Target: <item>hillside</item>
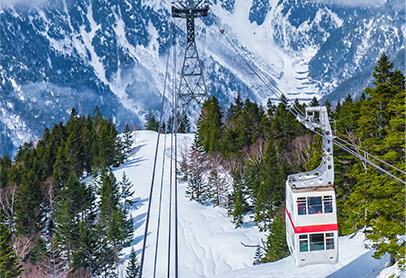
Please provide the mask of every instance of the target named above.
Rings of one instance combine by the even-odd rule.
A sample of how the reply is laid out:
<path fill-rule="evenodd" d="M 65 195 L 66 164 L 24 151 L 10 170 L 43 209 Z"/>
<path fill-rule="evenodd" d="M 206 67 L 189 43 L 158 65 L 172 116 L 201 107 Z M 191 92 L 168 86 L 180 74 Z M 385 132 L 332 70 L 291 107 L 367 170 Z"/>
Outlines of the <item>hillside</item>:
<path fill-rule="evenodd" d="M 265 233 L 259 232 L 257 228 L 248 222 L 243 227 L 236 229 L 227 215 L 226 210 L 191 201 L 185 195 L 185 185 L 180 183 L 179 190 L 179 277 L 221 277 L 225 278 L 232 277 L 265 277 L 329 277 L 333 278 L 360 277 L 376 277 L 384 267 L 389 257 L 385 256 L 380 260 L 376 260 L 371 257 L 373 250 L 365 248 L 364 234 L 359 233 L 354 236 L 339 237 L 339 263 L 335 265 L 316 265 L 297 268 L 290 256 L 277 262 L 264 264 L 257 266 L 252 266 L 255 248 L 242 247 L 241 242 L 248 244 L 259 244 L 261 239 L 265 237 Z M 135 152 L 124 165 L 114 171 L 115 176 L 120 179 L 124 170 L 133 183 L 136 203 L 132 212 L 135 231 L 133 245 L 138 255 L 141 252 L 148 198 L 152 173 L 153 159 L 157 133 L 149 131 L 139 131 L 134 134 L 135 142 Z M 152 277 L 153 251 L 155 247 L 156 227 L 159 190 L 155 189 L 153 199 L 151 225 L 146 252 L 145 277 Z M 159 248 L 158 258 L 157 277 L 166 277 L 167 249 L 167 211 L 163 209 L 161 228 L 162 233 Z M 193 138 L 193 134 L 179 135 L 179 145 L 181 149 L 189 146 Z M 169 179 L 169 157 L 166 157 L 167 165 L 165 172 L 165 188 L 163 198 L 163 208 L 167 207 L 167 183 Z M 398 270 L 389 268 L 381 278 L 388 277 Z M 164 142 L 162 138 L 160 153 L 158 161 L 162 161 Z M 167 144 L 165 147 L 169 148 L 170 135 L 166 135 Z M 161 162 L 158 162 L 157 173 L 161 173 Z M 125 249 L 125 253 L 129 254 L 131 247 Z M 159 189 L 159 178 L 156 184 Z"/>

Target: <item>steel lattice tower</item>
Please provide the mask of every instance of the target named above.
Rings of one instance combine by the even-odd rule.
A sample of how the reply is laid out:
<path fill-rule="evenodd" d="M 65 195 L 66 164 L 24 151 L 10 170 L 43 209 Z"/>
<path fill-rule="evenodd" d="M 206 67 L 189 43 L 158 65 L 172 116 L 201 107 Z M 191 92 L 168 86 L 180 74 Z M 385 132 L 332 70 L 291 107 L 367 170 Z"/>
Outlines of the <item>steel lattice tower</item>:
<path fill-rule="evenodd" d="M 196 100 L 198 103 L 202 103 L 208 96 L 198 53 L 195 40 L 195 32 L 194 28 L 195 26 L 194 19 L 197 17 L 207 16 L 209 7 L 204 0 L 199 0 L 195 1 L 191 0 L 179 0 L 172 3 L 172 17 L 186 18 L 187 28 L 187 42 L 181 74 L 178 96 L 178 100 L 181 102 L 184 109 L 189 105 L 192 100 Z"/>

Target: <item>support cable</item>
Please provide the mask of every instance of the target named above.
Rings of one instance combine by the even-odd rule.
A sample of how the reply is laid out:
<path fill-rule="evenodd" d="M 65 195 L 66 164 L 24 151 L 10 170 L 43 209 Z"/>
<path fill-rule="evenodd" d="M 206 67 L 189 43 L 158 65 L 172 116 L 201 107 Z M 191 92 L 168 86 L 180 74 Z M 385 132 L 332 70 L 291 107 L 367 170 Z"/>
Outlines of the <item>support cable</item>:
<path fill-rule="evenodd" d="M 335 140 L 333 140 L 333 144 L 334 144 L 342 149 L 346 151 L 352 155 L 363 161 L 371 166 L 375 168 L 379 171 L 386 176 L 388 176 L 398 181 L 398 182 L 395 182 L 404 188 L 406 188 L 404 186 L 398 183 L 399 182 L 403 184 L 406 185 L 406 182 L 381 167 L 373 162 L 354 151 L 349 148 L 346 146 L 340 143 Z"/>
<path fill-rule="evenodd" d="M 298 114 L 304 118 L 304 113 L 298 108 L 296 104 L 288 99 L 281 97 L 285 94 L 278 88 L 274 81 L 257 66 L 254 62 L 247 54 L 240 50 L 237 44 L 233 43 L 231 38 L 225 33 L 224 29 L 220 31 L 232 47 L 245 63 L 262 82 L 288 109 L 296 118 Z"/>
<path fill-rule="evenodd" d="M 406 182 L 387 171 L 368 159 L 359 154 L 353 150 L 346 146 L 336 140 L 333 139 L 333 144 L 334 144 L 347 152 L 352 155 L 363 161 L 371 166 L 375 168 L 387 177 L 391 177 L 393 179 L 397 180 L 398 182 L 393 181 L 395 182 L 404 188 L 406 188 L 404 186 L 398 183 L 399 181 L 401 183 L 406 185 Z M 313 130 L 313 132 L 323 137 L 323 135 L 315 130 Z"/>
<path fill-rule="evenodd" d="M 177 126 L 177 119 L 176 108 L 175 110 L 174 121 L 174 125 L 176 128 L 174 131 L 174 143 L 175 147 L 174 158 L 174 169 L 175 173 L 174 188 L 174 202 L 175 224 L 174 222 L 175 228 L 175 278 L 178 278 L 179 274 L 179 262 L 178 241 L 178 189 L 176 171 L 177 173 L 177 131 L 178 133 Z M 178 106 L 178 98 L 176 92 L 175 94 L 175 108 L 179 107 Z"/>
<path fill-rule="evenodd" d="M 172 26 L 173 30 L 173 66 L 173 83 L 172 106 L 172 115 L 173 119 L 172 123 L 171 142 L 171 161 L 170 166 L 171 170 L 170 175 L 169 198 L 169 216 L 168 239 L 168 268 L 167 277 L 170 278 L 171 260 L 171 256 L 172 232 L 172 212 L 173 184 L 174 178 L 176 182 L 176 174 L 174 176 L 173 173 L 176 173 L 176 162 L 174 164 L 174 155 L 176 147 L 176 142 L 174 139 L 174 133 L 175 135 L 177 130 L 176 123 L 176 112 L 177 104 L 176 99 L 177 101 L 176 94 L 177 90 L 176 89 L 177 86 L 176 81 L 176 26 L 173 22 Z M 176 262 L 178 254 L 175 251 Z M 177 274 L 177 265 L 175 265 L 175 271 Z M 175 245 L 177 242 L 175 238 Z"/>
<path fill-rule="evenodd" d="M 170 183 L 169 190 L 170 188 L 169 197 L 169 214 L 168 237 L 168 261 L 167 278 L 171 277 L 170 276 L 171 260 L 171 248 L 172 236 L 171 238 L 172 232 L 172 215 L 173 181 L 173 171 L 174 173 L 173 165 L 174 143 L 174 136 L 173 136 L 175 132 L 174 121 L 172 121 L 171 134 L 171 148 L 170 171 Z M 174 79 L 173 77 L 174 86 L 173 84 L 172 105 L 172 115 L 174 119 L 176 116 L 176 107 L 175 103 L 176 97 L 176 25 L 172 23 L 173 33 L 173 58 L 174 68 L 173 73 Z M 176 175 L 175 178 L 176 180 Z"/>
<path fill-rule="evenodd" d="M 168 228 L 168 252 L 167 256 L 168 260 L 167 265 L 167 278 L 171 277 L 170 276 L 170 272 L 171 264 L 170 265 L 171 257 L 171 240 L 172 220 L 172 197 L 173 177 L 173 152 L 174 154 L 173 145 L 173 126 L 172 124 L 171 139 L 171 144 L 170 165 L 170 174 L 169 195 L 169 202 L 168 217 L 169 221 Z"/>
<path fill-rule="evenodd" d="M 164 179 L 165 167 L 165 153 L 166 145 L 167 139 L 166 141 L 167 128 L 165 128 L 165 133 L 164 146 L 162 162 L 161 183 L 160 188 L 159 205 L 158 212 L 157 229 L 156 240 L 155 253 L 155 257 L 153 275 L 154 278 L 156 277 L 156 271 L 159 242 L 160 229 L 161 215 L 162 202 L 163 188 Z M 166 89 L 166 80 L 167 82 L 169 63 L 170 51 L 169 51 L 167 56 L 166 69 L 164 81 L 164 92 Z M 161 127 L 161 122 L 160 125 Z"/>
<path fill-rule="evenodd" d="M 167 75 L 169 63 L 168 64 L 169 59 L 168 57 L 166 68 L 166 72 L 164 82 L 164 87 L 162 96 L 162 100 L 161 107 L 159 123 L 155 151 L 152 174 L 148 206 L 145 226 L 144 235 L 143 246 L 141 255 L 141 259 L 138 277 L 142 278 L 142 274 L 144 265 L 145 257 L 145 253 L 149 224 L 151 211 L 152 197 L 153 193 L 155 176 L 157 160 L 160 140 L 161 128 L 163 120 L 164 106 L 165 102 L 166 84 Z M 169 53 L 168 56 L 169 58 Z"/>
<path fill-rule="evenodd" d="M 290 100 L 282 98 L 283 93 L 277 86 L 270 77 L 267 76 L 252 60 L 248 55 L 241 51 L 237 45 L 233 43 L 231 38 L 225 33 L 224 29 L 221 29 L 220 31 L 232 47 L 245 63 L 253 72 L 274 95 L 280 100 L 297 119 L 305 120 L 305 116 L 301 110 L 297 107 L 295 103 Z M 366 158 L 360 155 L 355 151 L 344 145 L 340 143 L 333 139 L 333 143 L 347 152 L 365 162 L 371 166 L 376 168 L 382 174 L 393 181 L 392 178 L 402 183 L 402 184 L 406 184 L 406 182 L 392 174 Z M 386 162 L 372 155 L 356 146 L 355 146 L 336 136 L 334 139 L 336 139 L 343 141 L 359 151 L 374 158 L 401 173 L 406 174 L 405 172 Z M 312 131 L 323 137 L 325 136 L 312 129 Z M 266 82 L 265 80 L 266 78 L 271 85 Z M 280 94 L 277 93 L 276 90 L 280 92 Z M 398 182 L 394 181 L 398 184 Z"/>
<path fill-rule="evenodd" d="M 363 150 L 354 144 L 351 143 L 346 141 L 346 140 L 339 138 L 341 137 L 336 136 L 335 138 L 341 141 L 346 144 L 351 146 L 353 148 L 371 157 L 372 157 L 382 163 L 389 167 L 390 167 L 399 172 L 405 175 L 406 175 L 406 172 L 401 170 L 394 166 L 379 158 L 371 154 L 364 150 Z"/>
<path fill-rule="evenodd" d="M 156 269 L 158 257 L 159 238 L 160 232 L 161 212 L 162 204 L 163 186 L 164 182 L 165 164 L 165 158 L 166 141 L 166 137 L 167 131 L 165 127 L 165 133 L 163 154 L 162 163 L 161 182 L 160 187 L 159 206 L 158 210 L 157 229 L 156 239 L 155 250 L 154 266 L 153 275 L 154 278 L 156 277 Z"/>

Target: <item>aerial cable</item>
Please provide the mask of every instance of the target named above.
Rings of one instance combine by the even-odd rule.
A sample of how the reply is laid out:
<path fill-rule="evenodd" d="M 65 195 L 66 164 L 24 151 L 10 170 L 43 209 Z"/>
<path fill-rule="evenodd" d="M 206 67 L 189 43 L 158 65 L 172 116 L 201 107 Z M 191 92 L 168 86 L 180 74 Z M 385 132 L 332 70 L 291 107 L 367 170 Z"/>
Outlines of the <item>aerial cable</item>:
<path fill-rule="evenodd" d="M 339 142 L 334 137 L 333 141 L 333 145 L 334 144 L 345 151 L 361 160 L 362 161 L 366 163 L 380 171 L 384 176 L 388 178 L 391 177 L 390 179 L 403 187 L 402 185 L 391 179 L 394 179 L 406 185 L 406 182 L 387 171 L 368 159 L 364 157 L 355 151 Z M 317 134 L 323 137 L 325 136 L 313 129 L 312 131 Z M 368 153 L 364 151 L 364 152 L 368 154 Z"/>
<path fill-rule="evenodd" d="M 170 163 L 170 174 L 169 195 L 169 202 L 168 217 L 169 221 L 168 226 L 168 252 L 167 257 L 168 261 L 167 266 L 167 277 L 169 278 L 170 276 L 170 269 L 171 263 L 170 265 L 171 257 L 171 240 L 172 220 L 172 197 L 173 177 L 173 126 L 172 124 L 171 137 L 171 142 Z"/>
<path fill-rule="evenodd" d="M 366 163 L 375 168 L 386 175 L 406 185 L 406 182 L 403 180 L 397 177 L 391 173 L 382 168 L 378 165 L 366 158 L 352 150 L 340 143 L 335 140 L 333 140 L 333 144 L 334 144 L 339 147 Z"/>
<path fill-rule="evenodd" d="M 240 50 L 236 44 L 232 42 L 232 40 L 224 30 L 225 29 L 221 29 L 220 32 L 226 39 L 235 51 L 242 59 L 245 63 L 262 82 L 288 109 L 295 117 L 299 116 L 304 117 L 304 115 L 300 108 L 298 108 L 296 104 L 290 100 L 282 97 L 284 95 L 282 91 L 278 88 L 275 82 L 257 66 L 253 61 L 247 54 Z"/>
<path fill-rule="evenodd" d="M 158 253 L 160 229 L 161 215 L 162 202 L 163 188 L 164 181 L 165 165 L 165 154 L 166 144 L 167 140 L 166 139 L 167 129 L 165 128 L 164 148 L 163 149 L 162 167 L 161 178 L 160 190 L 159 203 L 158 213 L 157 226 L 156 240 L 155 249 L 155 255 L 154 264 L 153 277 L 155 278 L 156 276 L 156 270 Z"/>
<path fill-rule="evenodd" d="M 176 77 L 176 53 L 175 49 L 176 43 L 176 33 L 175 24 L 173 24 L 174 29 L 173 34 L 174 39 L 173 41 L 174 53 L 173 51 L 174 59 L 174 75 L 173 98 L 173 119 L 172 123 L 173 125 L 172 134 L 174 142 L 173 141 L 174 151 L 174 170 L 175 174 L 174 179 L 174 193 L 173 191 L 174 199 L 174 233 L 175 231 L 174 239 L 175 243 L 174 249 L 175 263 L 174 261 L 175 267 L 175 278 L 178 278 L 179 274 L 179 260 L 178 237 L 178 191 L 176 171 L 177 171 L 177 139 L 178 125 L 177 112 L 179 105 L 178 92 L 180 92 L 181 80 L 179 83 L 179 89 L 177 88 Z M 169 270 L 168 273 L 169 276 Z"/>
<path fill-rule="evenodd" d="M 175 272 L 175 277 L 178 278 L 179 274 L 179 268 L 178 270 L 179 262 L 179 251 L 178 246 L 179 248 L 178 239 L 178 188 L 177 179 L 175 176 L 174 185 L 174 202 L 175 222 Z M 175 171 L 176 171 L 177 163 L 177 129 L 174 134 L 175 146 L 175 151 L 174 155 L 175 159 L 174 163 L 175 167 Z M 175 122 L 177 121 L 175 116 Z"/>
<path fill-rule="evenodd" d="M 141 259 L 138 277 L 142 278 L 142 273 L 144 265 L 145 256 L 145 252 L 149 225 L 151 210 L 152 199 L 154 184 L 156 168 L 158 154 L 160 138 L 162 122 L 163 122 L 164 106 L 165 102 L 166 84 L 168 70 L 169 64 L 169 51 L 168 54 L 168 59 L 167 59 L 165 75 L 164 80 L 164 87 L 162 96 L 162 100 L 161 107 L 159 123 L 155 151 L 152 174 L 148 206 L 145 226 L 144 235 L 143 246 L 141 255 Z"/>
<path fill-rule="evenodd" d="M 178 278 L 179 274 L 179 266 L 178 233 L 178 193 L 177 178 L 175 174 L 174 183 L 174 209 L 175 217 L 174 215 L 175 241 L 175 278 Z M 178 99 L 176 91 L 176 76 L 175 79 L 175 92 L 174 97 L 175 113 L 173 122 L 176 129 L 173 131 L 174 141 L 174 169 L 176 174 L 177 168 L 177 131 L 178 133 L 177 126 L 177 113 L 176 109 L 178 108 Z M 182 82 L 179 82 L 179 87 L 181 83 Z M 180 87 L 179 90 L 180 92 Z"/>
<path fill-rule="evenodd" d="M 355 149 L 364 153 L 365 155 L 370 156 L 382 163 L 405 175 L 406 175 L 406 172 L 401 170 L 394 166 L 379 158 L 371 154 L 364 150 L 363 150 L 354 144 L 351 143 L 346 141 L 347 140 L 342 139 L 337 136 L 335 138 L 343 142 L 344 143 L 349 145 Z"/>
<path fill-rule="evenodd" d="M 356 151 L 345 145 L 337 141 L 336 139 L 338 139 L 345 142 L 356 149 L 361 151 L 366 155 L 371 156 L 381 161 L 380 159 L 359 148 L 336 136 L 333 136 L 333 144 L 334 144 L 353 156 L 356 157 L 367 164 L 377 169 L 378 170 L 387 177 L 391 177 L 392 182 L 392 178 L 406 185 L 406 182 L 389 172 L 370 160 L 356 152 Z M 404 172 L 386 162 L 383 162 L 386 164 L 390 166 L 394 169 L 403 173 Z M 313 128 L 311 128 L 312 131 L 322 137 L 326 136 L 318 132 Z M 403 187 L 402 185 L 395 181 L 395 182 Z"/>
<path fill-rule="evenodd" d="M 352 155 L 358 158 L 362 161 L 366 163 L 375 168 L 381 172 L 385 174 L 385 176 L 388 176 L 406 185 L 406 182 L 401 179 L 397 177 L 391 173 L 382 168 L 378 165 L 374 163 L 368 159 L 362 156 L 353 150 L 337 141 L 333 139 L 333 144 L 334 144 Z M 323 137 L 325 136 L 315 130 L 311 130 L 315 133 Z"/>
<path fill-rule="evenodd" d="M 379 172 L 377 169 L 373 168 L 370 168 L 379 174 L 383 175 L 388 179 L 402 187 L 404 189 L 406 189 L 406 187 L 396 181 L 384 173 L 383 172 Z"/>
<path fill-rule="evenodd" d="M 305 120 L 303 112 L 297 107 L 295 103 L 290 100 L 282 98 L 283 93 L 270 78 L 257 67 L 250 57 L 240 50 L 238 48 L 232 41 L 230 37 L 226 34 L 224 29 L 220 29 L 220 33 L 225 37 L 228 42 L 245 63 L 253 72 L 264 84 L 282 103 L 286 105 L 288 109 L 296 118 L 301 120 Z M 388 177 L 389 176 L 405 185 L 406 182 L 400 179 L 392 174 L 361 155 L 333 139 L 333 143 L 347 152 L 379 170 L 383 173 Z M 402 171 L 386 162 L 385 162 L 361 149 L 359 147 L 355 147 L 355 148 L 387 165 L 400 172 L 406 174 L 404 171 Z M 277 94 L 273 88 L 263 79 L 267 79 L 281 94 Z M 325 136 L 321 134 L 312 129 L 312 131 L 324 137 Z M 336 137 L 340 140 L 344 141 L 343 139 Z M 258 73 L 259 71 L 263 76 Z"/>
<path fill-rule="evenodd" d="M 170 175 L 169 198 L 169 209 L 168 216 L 169 214 L 168 235 L 168 256 L 167 277 L 170 278 L 171 258 L 172 226 L 172 215 L 173 181 L 173 171 L 174 173 L 173 165 L 174 143 L 174 139 L 173 135 L 175 131 L 174 126 L 174 121 L 172 121 L 171 132 L 171 144 L 170 167 Z M 176 95 L 176 26 L 173 22 L 172 26 L 173 30 L 173 39 L 172 43 L 173 47 L 173 73 L 174 79 L 173 77 L 174 86 L 173 84 L 172 105 L 172 113 L 173 119 L 175 118 L 176 108 L 176 101 L 175 103 Z M 176 170 L 176 165 L 175 168 Z M 176 175 L 175 178 L 176 180 Z"/>
<path fill-rule="evenodd" d="M 288 99 L 283 99 L 282 97 L 283 93 L 278 87 L 274 80 L 256 65 L 254 61 L 243 51 L 239 51 L 238 48 L 239 48 L 235 42 L 234 44 L 228 33 L 227 35 L 223 29 L 221 32 L 226 38 L 229 43 L 246 63 L 248 66 L 248 61 L 252 64 L 252 68 L 250 65 L 249 67 L 254 71 L 255 74 L 259 77 L 257 73 L 258 72 L 262 75 L 262 79 L 260 76 L 261 81 L 267 86 L 278 99 L 286 105 L 288 105 L 289 101 Z M 267 79 L 267 80 L 272 86 L 271 88 L 267 82 L 263 79 Z M 257 69 L 253 70 L 253 68 Z"/>
<path fill-rule="evenodd" d="M 280 97 L 274 92 L 273 88 L 269 86 L 267 82 L 265 81 L 263 76 L 260 75 L 254 67 L 256 65 L 251 65 L 244 56 L 244 53 L 241 53 L 241 52 L 238 48 L 232 41 L 228 35 L 227 36 L 224 30 L 221 31 L 221 32 L 228 42 L 236 52 L 243 60 L 245 63 L 253 72 L 265 85 L 266 86 L 280 99 Z"/>

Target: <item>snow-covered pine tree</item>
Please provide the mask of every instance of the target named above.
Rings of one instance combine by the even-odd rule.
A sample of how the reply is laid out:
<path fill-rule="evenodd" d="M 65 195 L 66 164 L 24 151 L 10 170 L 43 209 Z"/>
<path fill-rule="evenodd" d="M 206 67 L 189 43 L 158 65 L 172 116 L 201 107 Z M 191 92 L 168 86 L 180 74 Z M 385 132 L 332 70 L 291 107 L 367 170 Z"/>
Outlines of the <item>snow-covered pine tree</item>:
<path fill-rule="evenodd" d="M 201 202 L 208 200 L 210 192 L 209 187 L 205 179 L 204 175 L 206 168 L 205 163 L 204 154 L 195 147 L 193 147 L 189 155 L 187 166 L 187 187 L 186 192 L 187 196 L 189 196 L 191 200 L 195 200 Z"/>
<path fill-rule="evenodd" d="M 255 265 L 260 264 L 263 258 L 264 254 L 264 252 L 262 248 L 261 247 L 257 247 L 256 250 L 254 257 L 254 261 L 253 264 Z"/>
<path fill-rule="evenodd" d="M 214 206 L 226 207 L 227 205 L 228 189 L 227 191 L 228 185 L 226 178 L 221 176 L 219 172 L 217 167 L 214 168 L 212 168 L 209 174 L 208 179 L 208 183 L 210 187 L 210 191 L 209 196 L 210 196 L 210 200 Z"/>
<path fill-rule="evenodd" d="M 139 270 L 140 266 L 138 261 L 137 256 L 134 250 L 134 248 L 131 249 L 130 257 L 126 270 L 127 276 L 126 274 L 126 278 L 132 278 L 137 277 Z"/>

